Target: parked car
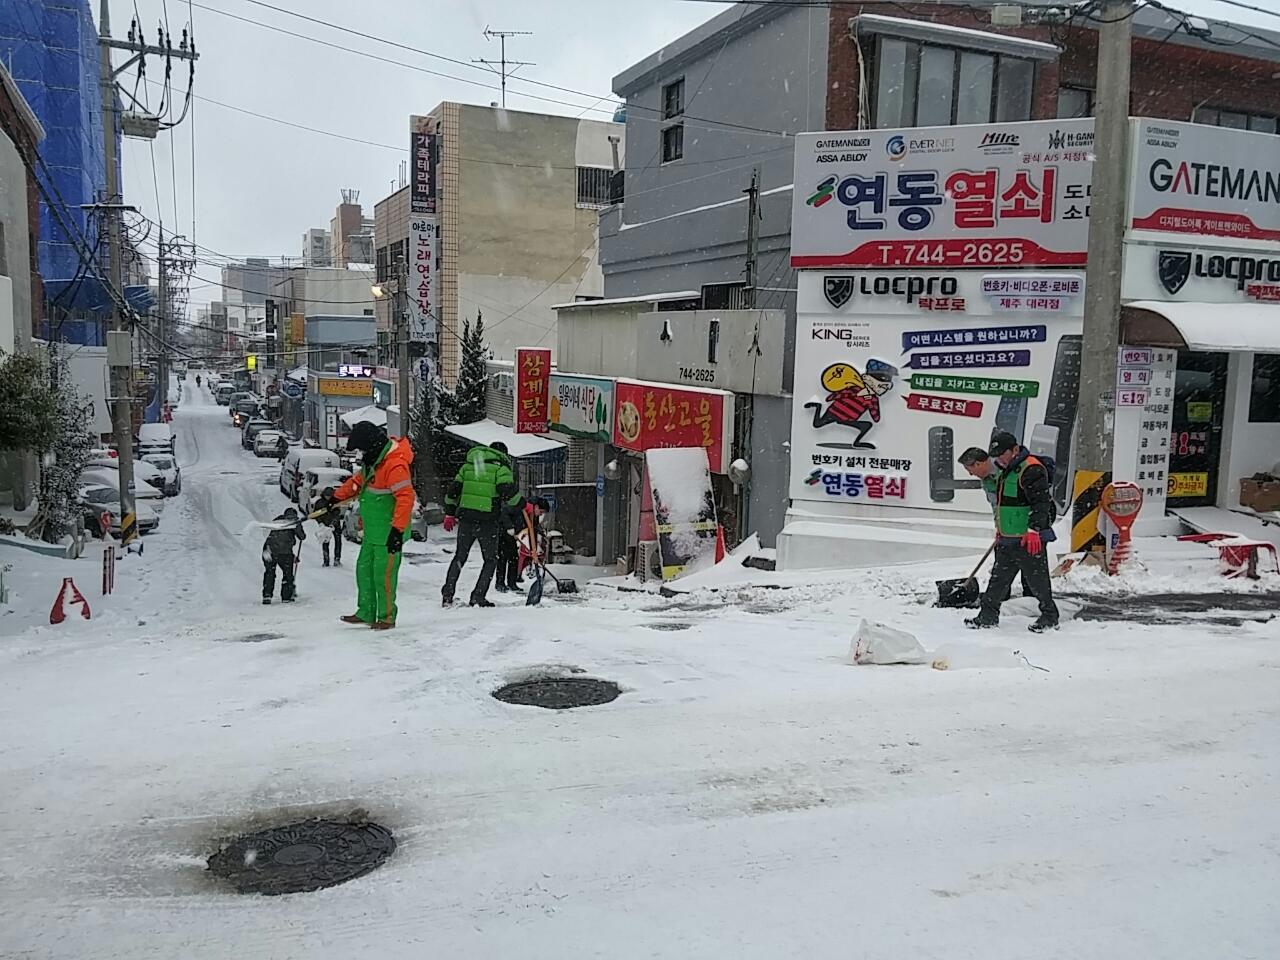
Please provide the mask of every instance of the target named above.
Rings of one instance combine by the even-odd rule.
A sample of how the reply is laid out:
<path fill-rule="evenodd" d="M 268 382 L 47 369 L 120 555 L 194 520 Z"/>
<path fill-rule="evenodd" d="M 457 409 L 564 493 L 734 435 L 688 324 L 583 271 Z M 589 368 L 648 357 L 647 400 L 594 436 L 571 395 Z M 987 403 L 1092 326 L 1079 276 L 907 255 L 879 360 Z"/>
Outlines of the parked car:
<path fill-rule="evenodd" d="M 224 381 L 217 384 L 213 391 L 215 402 L 219 405 L 229 405 L 231 398 L 236 391 L 233 384 Z"/>
<path fill-rule="evenodd" d="M 241 433 L 241 441 L 243 449 L 254 450 L 254 441 L 259 433 L 265 430 L 274 430 L 275 426 L 270 420 L 255 417 L 246 420 L 243 425 Z"/>
<path fill-rule="evenodd" d="M 245 399 L 235 402 L 232 407 L 232 425 L 241 430 L 247 422 L 253 419 L 262 419 L 261 403 L 255 398 L 251 399 Z"/>
<path fill-rule="evenodd" d="M 181 492 L 181 470 L 175 457 L 170 454 L 151 454 L 145 456 L 142 462 L 148 464 L 156 469 L 159 489 L 167 496 L 175 496 Z M 157 479 L 147 479 L 152 485 L 157 485 Z"/>
<path fill-rule="evenodd" d="M 340 468 L 341 464 L 338 453 L 325 449 L 296 447 L 291 448 L 281 466 L 279 484 L 281 492 L 292 501 L 296 501 L 298 489 L 304 470 L 316 467 Z"/>
<path fill-rule="evenodd" d="M 146 423 L 141 425 L 138 432 L 136 448 L 137 454 L 140 458 L 152 453 L 174 453 L 174 437 L 169 423 Z"/>
<path fill-rule="evenodd" d="M 276 429 L 264 429 L 257 432 L 253 440 L 252 450 L 257 457 L 265 457 L 278 458 L 278 441 L 284 436 L 282 432 Z"/>
<path fill-rule="evenodd" d="M 82 486 L 77 499 L 84 512 L 86 527 L 92 530 L 100 529 L 99 518 L 104 511 L 110 512 L 112 518 L 111 533 L 120 536 L 122 514 L 118 490 L 106 485 Z M 146 534 L 155 530 L 159 524 L 159 516 L 147 502 L 137 501 L 134 507 L 140 534 Z"/>
<path fill-rule="evenodd" d="M 135 475 L 135 479 L 131 486 L 131 490 L 135 502 L 146 501 L 158 514 L 163 512 L 165 497 L 163 492 Z M 82 486 L 105 486 L 117 491 L 119 486 L 119 472 L 115 471 L 99 468 L 86 470 L 82 473 L 80 482 Z"/>
<path fill-rule="evenodd" d="M 327 487 L 337 488 L 351 476 L 352 472 L 344 468 L 324 467 L 310 467 L 305 470 L 301 481 L 298 486 L 296 500 L 299 508 L 305 512 L 309 510 L 316 497 Z"/>

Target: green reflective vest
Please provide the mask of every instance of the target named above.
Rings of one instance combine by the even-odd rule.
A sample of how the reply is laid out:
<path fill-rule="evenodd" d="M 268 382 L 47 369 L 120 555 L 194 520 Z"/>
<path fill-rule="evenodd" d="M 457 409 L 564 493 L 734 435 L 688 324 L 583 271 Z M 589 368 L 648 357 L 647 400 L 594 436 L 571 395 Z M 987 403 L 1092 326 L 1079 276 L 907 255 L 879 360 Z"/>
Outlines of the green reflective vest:
<path fill-rule="evenodd" d="M 1020 537 L 1029 531 L 1030 505 L 1026 498 L 1021 482 L 1023 474 L 1028 467 L 1033 465 L 1041 466 L 1041 462 L 1033 456 L 1027 456 L 1014 470 L 1003 473 L 996 482 L 996 507 L 995 514 L 998 534 L 1003 537 Z"/>

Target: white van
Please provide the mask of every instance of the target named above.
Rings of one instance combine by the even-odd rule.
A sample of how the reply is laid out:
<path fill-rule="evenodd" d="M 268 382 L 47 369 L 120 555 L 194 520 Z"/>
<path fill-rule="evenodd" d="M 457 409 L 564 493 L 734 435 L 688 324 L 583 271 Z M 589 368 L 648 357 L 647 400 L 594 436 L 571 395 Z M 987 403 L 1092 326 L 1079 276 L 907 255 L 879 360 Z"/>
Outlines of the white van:
<path fill-rule="evenodd" d="M 303 477 L 298 487 L 297 500 L 299 508 L 305 512 L 310 509 L 315 498 L 327 487 L 339 487 L 352 475 L 351 471 L 344 468 L 309 467 L 303 471 Z"/>
<path fill-rule="evenodd" d="M 152 453 L 174 454 L 174 438 L 169 424 L 162 422 L 157 423 L 145 423 L 140 426 L 138 434 L 138 447 L 140 457 Z"/>
<path fill-rule="evenodd" d="M 311 468 L 339 468 L 341 464 L 338 454 L 329 450 L 318 448 L 291 447 L 281 466 L 279 484 L 281 492 L 292 501 L 296 501 L 299 486 L 304 472 Z"/>

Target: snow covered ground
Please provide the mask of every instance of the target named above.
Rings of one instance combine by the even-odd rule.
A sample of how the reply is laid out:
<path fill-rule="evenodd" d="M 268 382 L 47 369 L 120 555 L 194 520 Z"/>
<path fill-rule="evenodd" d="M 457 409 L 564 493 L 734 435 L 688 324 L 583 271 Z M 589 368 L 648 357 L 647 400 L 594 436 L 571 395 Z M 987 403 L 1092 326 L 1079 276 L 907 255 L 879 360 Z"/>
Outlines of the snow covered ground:
<path fill-rule="evenodd" d="M 352 565 L 322 570 L 315 540 L 305 544 L 297 605 L 259 606 L 261 536 L 243 529 L 282 510 L 273 463 L 243 453 L 222 409 L 188 383 L 176 424 L 185 485 L 141 557 L 120 562 L 117 595 L 100 599 L 91 561 L 86 576 L 95 619 L 47 625 L 52 589 L 24 576 L 14 590 L 35 605 L 0 619 L 0 956 L 52 958 L 809 957 L 1082 960 L 1093 958 L 1270 958 L 1280 953 L 1280 627 L 1277 622 L 1069 622 L 1056 634 L 1028 635 L 1029 615 L 1009 615 L 1001 629 L 976 638 L 959 628 L 962 614 L 927 607 L 938 570 L 911 567 L 787 583 L 787 590 L 736 584 L 671 599 L 598 587 L 530 609 L 498 594 L 496 610 L 439 609 L 445 547 L 415 545 L 402 573 L 400 625 L 386 634 L 337 623 L 353 606 Z M 394 831 L 400 848 L 381 870 L 329 891 L 274 898 L 236 896 L 215 884 L 203 868 L 218 839 L 262 824 L 361 808 Z M 913 631 L 927 646 L 1006 655 L 1015 648 L 1044 670 L 849 666 L 849 640 L 863 616 Z M 612 705 L 562 713 L 500 704 L 489 690 L 543 668 L 614 679 L 627 689 Z M 1197 585 L 1218 589 L 1209 565 Z M 1184 590 L 1191 574 L 1165 573 Z"/>

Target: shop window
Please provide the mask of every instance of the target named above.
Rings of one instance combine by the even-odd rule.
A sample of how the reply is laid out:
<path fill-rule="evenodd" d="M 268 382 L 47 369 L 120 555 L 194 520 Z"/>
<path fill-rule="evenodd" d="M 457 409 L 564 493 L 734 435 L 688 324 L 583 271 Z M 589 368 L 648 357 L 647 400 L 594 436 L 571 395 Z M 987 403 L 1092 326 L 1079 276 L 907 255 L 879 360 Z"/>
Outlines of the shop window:
<path fill-rule="evenodd" d="M 875 127 L 884 128 L 1028 120 L 1031 116 L 1035 70 L 1033 60 L 889 37 L 879 39 L 874 77 Z"/>
<path fill-rule="evenodd" d="M 1246 112 L 1214 107 L 1199 107 L 1194 111 L 1193 122 L 1235 129 L 1273 134 L 1277 134 L 1277 119 L 1274 115 Z"/>
<path fill-rule="evenodd" d="M 1093 116 L 1095 111 L 1095 92 L 1088 88 L 1064 86 L 1058 89 L 1057 116 L 1062 119 L 1081 118 Z"/>
<path fill-rule="evenodd" d="M 1280 423 L 1280 354 L 1254 354 L 1249 411 L 1249 421 L 1256 423 Z"/>

